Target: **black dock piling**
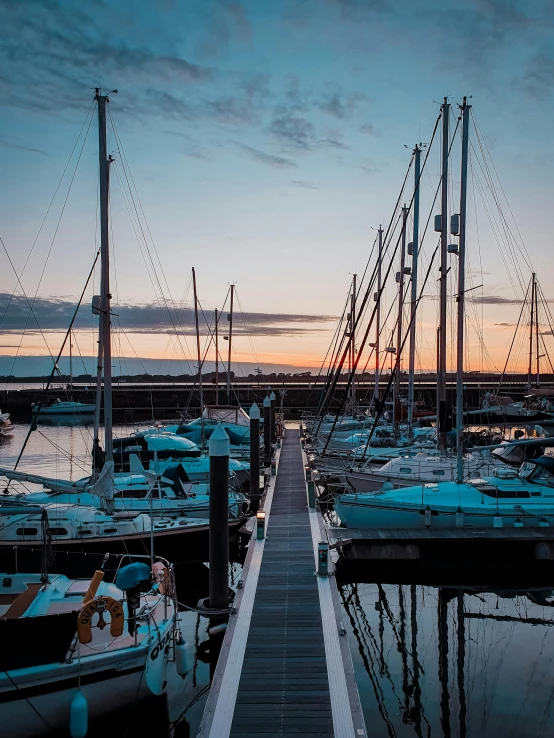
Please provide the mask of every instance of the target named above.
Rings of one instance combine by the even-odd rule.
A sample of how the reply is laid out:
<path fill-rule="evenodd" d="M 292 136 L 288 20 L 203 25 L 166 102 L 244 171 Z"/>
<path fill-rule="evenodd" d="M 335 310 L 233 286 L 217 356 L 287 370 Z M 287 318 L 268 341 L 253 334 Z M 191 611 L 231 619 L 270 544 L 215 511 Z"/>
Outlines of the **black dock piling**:
<path fill-rule="evenodd" d="M 209 506 L 210 510 L 209 531 L 209 608 L 222 609 L 227 608 L 229 603 L 229 530 L 228 526 L 229 512 L 229 455 L 230 445 L 229 438 L 223 426 L 219 424 L 211 435 L 209 442 L 210 470 L 210 497 Z"/>
<path fill-rule="evenodd" d="M 250 489 L 249 493 L 251 510 L 254 514 L 258 511 L 260 498 L 260 436 L 259 432 L 260 420 L 260 411 L 256 403 L 251 406 L 249 415 L 250 419 Z"/>
<path fill-rule="evenodd" d="M 264 460 L 266 465 L 269 464 L 272 455 L 271 442 L 271 402 L 269 396 L 265 396 L 263 403 L 264 438 Z"/>
<path fill-rule="evenodd" d="M 269 397 L 270 401 L 270 411 L 271 431 L 271 442 L 275 443 L 277 438 L 276 429 L 276 394 L 272 391 Z"/>

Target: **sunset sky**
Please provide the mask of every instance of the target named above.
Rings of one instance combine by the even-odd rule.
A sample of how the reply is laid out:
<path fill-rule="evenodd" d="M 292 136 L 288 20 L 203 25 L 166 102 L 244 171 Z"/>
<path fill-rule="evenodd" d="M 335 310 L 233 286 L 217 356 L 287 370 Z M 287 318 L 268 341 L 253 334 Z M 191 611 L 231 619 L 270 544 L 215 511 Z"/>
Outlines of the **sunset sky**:
<path fill-rule="evenodd" d="M 454 123 L 463 94 L 470 96 L 479 131 L 472 130 L 468 215 L 468 281 L 473 290 L 467 318 L 467 368 L 502 370 L 531 271 L 536 269 L 545 299 L 554 300 L 550 271 L 552 247 L 554 68 L 554 18 L 549 0 L 263 0 L 85 0 L 79 3 L 61 0 L 0 0 L 0 85 L 3 111 L 0 122 L 1 208 L 0 291 L 0 374 L 29 374 L 29 357 L 55 355 L 98 248 L 97 207 L 97 124 L 91 108 L 95 86 L 112 91 L 110 107 L 118 138 L 110 124 L 113 291 L 117 357 L 156 359 L 160 373 L 189 371 L 194 350 L 191 269 L 196 268 L 200 304 L 209 321 L 225 300 L 231 281 L 237 288 L 235 369 L 318 370 L 344 306 L 353 272 L 362 275 L 379 226 L 389 222 L 415 142 L 429 143 L 443 96 L 450 96 Z M 438 266 L 432 267 L 418 325 L 418 369 L 432 369 L 435 355 Z M 89 301 L 99 286 L 96 272 L 75 330 L 76 355 L 93 356 L 96 347 Z M 421 219 L 426 223 L 440 172 L 440 140 L 436 138 L 422 182 Z M 459 211 L 459 140 L 454 141 L 451 159 L 451 212 Z M 514 342 L 510 369 L 526 370 L 524 331 Z M 553 349 L 548 310 L 539 308 L 545 353 Z M 423 272 L 437 241 L 431 225 L 422 247 Z M 386 290 L 385 311 L 395 299 L 394 268 Z M 455 294 L 456 265 L 453 258 L 449 289 Z M 116 374 L 125 364 L 116 358 Z"/>

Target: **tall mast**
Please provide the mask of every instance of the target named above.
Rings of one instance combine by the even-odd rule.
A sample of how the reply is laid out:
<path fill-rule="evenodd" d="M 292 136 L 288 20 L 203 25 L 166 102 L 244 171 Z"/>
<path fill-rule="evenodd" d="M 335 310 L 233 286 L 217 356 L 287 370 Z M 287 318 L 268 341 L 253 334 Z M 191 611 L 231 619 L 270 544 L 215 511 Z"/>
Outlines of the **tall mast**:
<path fill-rule="evenodd" d="M 198 305 L 196 279 L 195 268 L 193 266 L 192 271 L 194 300 L 195 322 L 196 341 L 197 347 L 198 375 L 201 419 L 203 418 L 204 410 L 203 390 L 202 371 L 202 361 L 200 341 Z"/>
<path fill-rule="evenodd" d="M 106 105 L 108 101 L 108 96 L 101 95 L 97 87 L 95 98 L 98 104 L 99 154 L 99 198 L 101 254 L 100 313 L 100 321 L 101 347 L 103 355 L 104 421 L 104 442 L 105 462 L 113 461 L 112 400 L 112 371 L 111 348 L 111 305 L 110 282 L 108 213 L 109 207 L 109 161 L 107 153 L 106 114 Z"/>
<path fill-rule="evenodd" d="M 536 348 L 536 386 L 538 389 L 540 382 L 540 360 L 541 356 L 539 352 L 539 334 L 540 330 L 539 325 L 538 302 L 538 287 L 536 283 L 536 276 L 535 278 L 535 326 Z"/>
<path fill-rule="evenodd" d="M 374 397 L 379 399 L 380 362 L 380 341 L 381 319 L 381 301 L 382 279 L 382 260 L 383 238 L 383 230 L 380 225 L 378 232 L 378 251 L 377 274 L 377 291 L 375 298 L 377 302 L 376 311 L 376 326 L 375 349 L 375 390 Z"/>
<path fill-rule="evenodd" d="M 217 307 L 214 312 L 215 328 L 215 404 L 218 405 L 219 403 L 219 368 L 218 341 L 218 312 Z"/>
<path fill-rule="evenodd" d="M 351 301 L 351 319 L 350 323 L 351 343 L 351 371 L 354 372 L 356 355 L 355 342 L 356 339 L 355 334 L 355 322 L 356 301 L 357 279 L 357 275 L 353 273 Z M 351 388 L 351 411 L 353 418 L 355 414 L 356 402 L 355 372 L 352 377 Z"/>
<path fill-rule="evenodd" d="M 535 299 L 535 273 L 532 273 L 531 288 L 530 313 L 529 347 L 528 379 L 528 391 L 530 392 L 532 385 L 532 366 L 533 344 L 534 313 Z"/>
<path fill-rule="evenodd" d="M 447 320 L 447 282 L 446 277 L 448 269 L 447 256 L 448 231 L 447 227 L 448 209 L 448 168 L 449 146 L 449 124 L 450 106 L 445 96 L 441 109 L 443 121 L 442 132 L 442 165 L 441 188 L 440 282 L 439 338 L 437 389 L 438 440 L 440 449 L 444 451 L 446 447 L 446 434 L 444 425 L 446 418 L 446 402 L 447 336 L 446 326 Z"/>
<path fill-rule="evenodd" d="M 399 404 L 400 402 L 400 381 L 401 359 L 401 353 L 403 322 L 404 277 L 406 248 L 406 231 L 408 208 L 404 205 L 402 209 L 402 224 L 401 253 L 400 270 L 398 280 L 398 313 L 397 328 L 396 351 L 396 371 L 394 387 L 393 416 L 393 424 L 396 429 L 400 422 Z"/>
<path fill-rule="evenodd" d="M 412 434 L 414 407 L 415 363 L 416 333 L 416 322 L 415 317 L 417 305 L 418 275 L 419 226 L 420 167 L 421 143 L 413 149 L 414 159 L 414 189 L 413 212 L 413 229 L 411 275 L 410 326 L 409 357 L 409 375 L 408 386 L 407 417 L 410 437 Z"/>
<path fill-rule="evenodd" d="M 233 317 L 234 295 L 234 285 L 232 284 L 230 288 L 231 289 L 230 298 L 230 310 L 228 318 L 229 322 L 229 343 L 228 352 L 227 375 L 227 404 L 231 405 L 231 367 L 232 345 Z"/>
<path fill-rule="evenodd" d="M 462 145 L 460 206 L 459 225 L 455 227 L 455 216 L 453 216 L 453 225 L 451 229 L 454 235 L 459 235 L 459 246 L 457 313 L 457 361 L 456 384 L 456 426 L 457 448 L 457 483 L 461 484 L 463 480 L 463 450 L 462 446 L 463 428 L 463 392 L 464 350 L 465 287 L 466 218 L 467 204 L 467 182 L 469 126 L 471 105 L 470 107 L 465 96 L 461 107 L 462 115 Z"/>
<path fill-rule="evenodd" d="M 70 393 L 73 389 L 73 374 L 72 351 L 72 331 L 70 328 L 69 335 L 69 358 L 70 380 L 69 385 Z"/>

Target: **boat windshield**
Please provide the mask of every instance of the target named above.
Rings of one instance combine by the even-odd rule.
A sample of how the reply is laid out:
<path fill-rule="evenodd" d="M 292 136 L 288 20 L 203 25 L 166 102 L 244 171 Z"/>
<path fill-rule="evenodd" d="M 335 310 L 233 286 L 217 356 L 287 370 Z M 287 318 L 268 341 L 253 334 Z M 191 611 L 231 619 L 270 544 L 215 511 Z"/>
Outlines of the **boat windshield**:
<path fill-rule="evenodd" d="M 554 487 L 554 474 L 542 467 L 526 461 L 520 468 L 517 475 L 521 478 L 527 478 L 528 481 L 535 484 L 544 485 Z"/>

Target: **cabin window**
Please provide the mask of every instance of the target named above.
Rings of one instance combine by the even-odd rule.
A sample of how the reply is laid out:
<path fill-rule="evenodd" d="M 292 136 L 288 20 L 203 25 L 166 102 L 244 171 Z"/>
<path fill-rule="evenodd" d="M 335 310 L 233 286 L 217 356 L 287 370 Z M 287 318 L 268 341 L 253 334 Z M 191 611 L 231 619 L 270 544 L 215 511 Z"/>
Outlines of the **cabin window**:
<path fill-rule="evenodd" d="M 128 499 L 128 498 L 137 499 L 145 499 L 147 495 L 147 491 L 144 487 L 140 488 L 133 488 L 135 489 L 128 488 L 118 493 L 118 496 Z"/>
<path fill-rule="evenodd" d="M 445 474 L 444 470 L 440 469 L 436 469 L 432 471 L 433 474 L 437 476 L 441 476 Z"/>
<path fill-rule="evenodd" d="M 407 467 L 401 467 L 399 470 L 400 473 L 404 473 L 407 474 L 412 473 L 412 472 L 411 468 Z"/>
<path fill-rule="evenodd" d="M 541 496 L 542 493 L 538 491 L 532 491 L 530 495 L 536 497 Z"/>
<path fill-rule="evenodd" d="M 38 531 L 38 529 L 36 528 L 32 528 L 28 527 L 30 528 L 18 528 L 16 531 L 16 535 L 25 536 L 32 536 L 37 535 Z"/>
<path fill-rule="evenodd" d="M 79 536 L 80 535 L 88 535 L 92 534 L 92 531 L 87 529 L 82 529 L 78 531 Z"/>
<path fill-rule="evenodd" d="M 102 532 L 105 534 L 109 534 L 118 533 L 117 528 L 107 528 Z"/>
<path fill-rule="evenodd" d="M 57 528 L 51 527 L 49 530 L 52 535 L 67 535 L 67 531 L 66 529 L 61 527 Z"/>
<path fill-rule="evenodd" d="M 490 497 L 501 499 L 507 499 L 530 498 L 530 493 L 526 490 L 497 490 L 494 488 L 486 488 L 484 487 L 479 490 L 484 494 Z"/>

